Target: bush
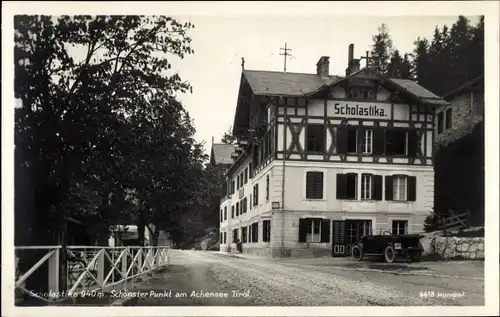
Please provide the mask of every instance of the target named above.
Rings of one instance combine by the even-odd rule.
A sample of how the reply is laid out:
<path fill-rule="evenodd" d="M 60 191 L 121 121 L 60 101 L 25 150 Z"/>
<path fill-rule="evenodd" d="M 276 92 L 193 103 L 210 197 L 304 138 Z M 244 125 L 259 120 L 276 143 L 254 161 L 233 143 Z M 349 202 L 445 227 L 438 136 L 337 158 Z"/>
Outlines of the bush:
<path fill-rule="evenodd" d="M 439 219 L 436 213 L 435 214 L 434 212 L 429 215 L 426 218 L 424 222 L 424 231 L 427 232 L 432 232 L 438 230 L 439 230 L 438 223 L 437 223 Z"/>

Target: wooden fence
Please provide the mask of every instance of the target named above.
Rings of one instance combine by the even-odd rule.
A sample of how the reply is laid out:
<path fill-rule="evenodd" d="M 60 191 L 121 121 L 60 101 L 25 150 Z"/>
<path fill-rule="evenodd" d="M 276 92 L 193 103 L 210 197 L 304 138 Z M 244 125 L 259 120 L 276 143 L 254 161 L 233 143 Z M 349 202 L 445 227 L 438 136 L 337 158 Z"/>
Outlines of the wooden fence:
<path fill-rule="evenodd" d="M 35 264 L 31 266 L 23 272 L 16 271 L 15 290 L 17 294 L 25 294 L 46 302 L 58 301 L 61 297 L 70 296 L 82 291 L 105 291 L 114 286 L 169 264 L 169 247 L 102 247 L 80 246 L 70 246 L 66 248 L 66 265 L 61 265 L 61 253 L 63 249 L 61 246 L 24 246 L 15 248 L 16 252 L 16 259 L 21 258 L 19 253 L 24 252 L 36 251 L 39 257 Z M 26 284 L 35 273 L 45 268 L 49 271 L 42 272 L 47 278 L 42 292 L 34 291 L 27 288 Z M 60 284 L 62 275 L 66 277 L 67 285 L 66 289 L 61 289 Z M 66 274 L 62 274 L 62 266 L 66 269 Z"/>

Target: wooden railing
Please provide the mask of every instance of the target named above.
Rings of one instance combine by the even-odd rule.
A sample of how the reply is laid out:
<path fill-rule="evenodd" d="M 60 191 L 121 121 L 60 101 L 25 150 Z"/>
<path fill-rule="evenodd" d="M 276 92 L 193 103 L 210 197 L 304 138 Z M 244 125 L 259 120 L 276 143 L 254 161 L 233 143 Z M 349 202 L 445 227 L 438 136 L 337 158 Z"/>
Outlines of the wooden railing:
<path fill-rule="evenodd" d="M 437 224 L 439 229 L 444 231 L 445 232 L 449 230 L 457 229 L 461 229 L 467 227 L 468 223 L 469 216 L 469 212 L 465 212 L 460 214 L 456 214 L 456 215 L 452 213 L 449 217 L 438 219 Z"/>
<path fill-rule="evenodd" d="M 15 285 L 16 293 L 26 294 L 30 296 L 46 302 L 56 301 L 65 296 L 70 296 L 83 290 L 90 291 L 105 291 L 114 286 L 169 264 L 169 247 L 102 247 L 80 246 L 70 246 L 66 248 L 66 265 L 61 265 L 63 248 L 59 246 L 25 246 L 16 248 L 16 259 L 22 258 L 20 252 L 38 251 L 38 261 L 20 273 L 16 268 L 16 280 Z M 37 271 L 47 277 L 46 284 L 41 292 L 28 289 L 26 285 Z M 66 277 L 66 289 L 62 289 L 59 284 Z M 49 271 L 39 272 L 45 266 Z M 66 268 L 66 274 L 62 274 L 62 267 Z"/>

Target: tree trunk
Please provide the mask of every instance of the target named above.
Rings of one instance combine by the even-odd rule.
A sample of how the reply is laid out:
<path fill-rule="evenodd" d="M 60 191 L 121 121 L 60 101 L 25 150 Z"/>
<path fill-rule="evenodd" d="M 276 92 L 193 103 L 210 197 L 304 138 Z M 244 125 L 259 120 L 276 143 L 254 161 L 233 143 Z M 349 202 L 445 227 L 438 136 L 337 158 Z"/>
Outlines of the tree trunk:
<path fill-rule="evenodd" d="M 138 224 L 137 230 L 138 234 L 138 245 L 143 248 L 144 244 L 145 227 L 146 227 L 145 221 L 141 220 L 140 220 Z"/>

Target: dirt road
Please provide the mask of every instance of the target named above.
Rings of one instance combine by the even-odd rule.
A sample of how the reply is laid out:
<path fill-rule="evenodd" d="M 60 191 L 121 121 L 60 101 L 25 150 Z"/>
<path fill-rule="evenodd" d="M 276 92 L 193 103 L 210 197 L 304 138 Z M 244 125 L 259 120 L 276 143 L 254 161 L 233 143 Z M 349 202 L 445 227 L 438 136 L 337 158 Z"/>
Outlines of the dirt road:
<path fill-rule="evenodd" d="M 457 305 L 463 306 L 484 305 L 484 262 L 428 263 L 389 266 L 382 263 L 356 262 L 345 259 L 324 258 L 318 259 L 270 259 L 254 257 L 236 257 L 213 252 L 197 251 L 181 251 L 173 250 L 171 254 L 171 265 L 161 273 L 156 275 L 138 290 L 144 295 L 131 305 L 142 306 L 191 306 L 196 305 L 219 306 L 317 306 L 354 306 Z"/>

